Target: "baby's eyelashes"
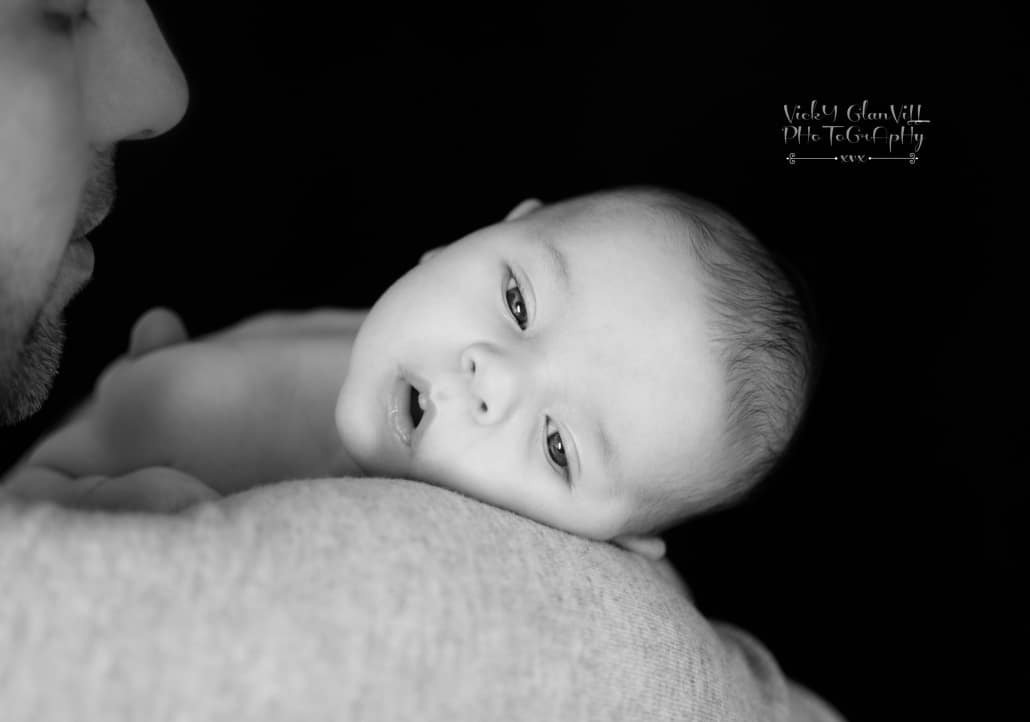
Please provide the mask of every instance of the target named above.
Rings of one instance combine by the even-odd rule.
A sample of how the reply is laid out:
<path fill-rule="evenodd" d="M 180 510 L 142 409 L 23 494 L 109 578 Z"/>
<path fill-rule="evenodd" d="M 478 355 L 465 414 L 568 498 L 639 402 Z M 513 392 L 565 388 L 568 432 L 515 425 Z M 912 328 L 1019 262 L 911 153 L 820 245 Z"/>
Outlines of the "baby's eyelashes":
<path fill-rule="evenodd" d="M 509 267 L 508 274 L 508 280 L 505 291 L 505 299 L 510 312 L 512 316 L 522 330 L 526 330 L 529 320 L 528 309 L 518 281 Z"/>
<path fill-rule="evenodd" d="M 557 467 L 557 471 L 561 474 L 566 483 L 571 487 L 571 476 L 564 442 L 559 431 L 555 429 L 551 432 L 552 425 L 550 419 L 548 419 L 545 428 L 546 440 L 546 453 L 550 460 L 552 466 Z"/>

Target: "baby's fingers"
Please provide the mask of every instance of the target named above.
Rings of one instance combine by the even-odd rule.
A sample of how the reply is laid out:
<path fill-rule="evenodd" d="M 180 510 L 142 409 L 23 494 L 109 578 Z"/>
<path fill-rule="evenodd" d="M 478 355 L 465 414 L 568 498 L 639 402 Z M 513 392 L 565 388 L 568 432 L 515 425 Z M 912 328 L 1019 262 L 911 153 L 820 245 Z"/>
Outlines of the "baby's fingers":
<path fill-rule="evenodd" d="M 160 348 L 188 341 L 188 334 L 181 318 L 174 312 L 167 308 L 155 307 L 144 313 L 135 323 L 130 334 L 130 342 L 128 354 L 130 358 L 138 357 Z"/>
<path fill-rule="evenodd" d="M 220 494 L 192 476 L 167 467 L 148 467 L 122 476 L 90 480 L 73 504 L 76 508 L 102 510 L 136 511 L 158 513 L 174 513 L 199 503 L 221 498 Z"/>

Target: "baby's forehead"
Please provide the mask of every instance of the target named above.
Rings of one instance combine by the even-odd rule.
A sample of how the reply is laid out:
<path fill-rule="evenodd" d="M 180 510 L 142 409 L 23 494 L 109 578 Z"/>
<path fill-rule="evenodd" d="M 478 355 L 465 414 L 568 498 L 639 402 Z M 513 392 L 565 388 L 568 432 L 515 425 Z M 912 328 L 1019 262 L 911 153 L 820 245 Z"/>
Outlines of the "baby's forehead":
<path fill-rule="evenodd" d="M 537 234 L 569 245 L 586 246 L 600 258 L 614 262 L 624 262 L 629 255 L 643 263 L 671 263 L 677 267 L 693 267 L 694 259 L 691 249 L 698 229 L 687 213 L 677 212 L 668 205 L 646 197 L 612 195 L 580 197 L 545 207 L 531 218 L 532 225 Z"/>
<path fill-rule="evenodd" d="M 603 325 L 611 329 L 628 324 L 633 326 L 690 315 L 695 318 L 704 313 L 706 290 L 705 276 L 695 259 L 687 226 L 639 204 L 585 198 L 568 201 L 535 213 L 516 235 L 525 243 L 528 268 L 534 287 L 539 280 L 544 295 L 540 300 L 549 307 L 560 303 L 565 321 L 589 328 Z"/>
<path fill-rule="evenodd" d="M 691 265 L 693 261 L 692 246 L 697 230 L 688 214 L 676 211 L 672 207 L 646 199 L 614 197 L 586 197 L 563 202 L 544 209 L 539 216 L 539 230 L 569 243 L 587 245 L 615 261 L 622 261 L 627 253 L 647 263 L 673 263 L 679 267 Z"/>

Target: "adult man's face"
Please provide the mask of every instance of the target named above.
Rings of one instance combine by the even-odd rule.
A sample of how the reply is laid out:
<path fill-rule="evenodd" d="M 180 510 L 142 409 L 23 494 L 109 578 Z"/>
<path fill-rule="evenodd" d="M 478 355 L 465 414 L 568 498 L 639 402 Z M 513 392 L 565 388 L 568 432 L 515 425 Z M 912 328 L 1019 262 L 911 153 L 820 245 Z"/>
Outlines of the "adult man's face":
<path fill-rule="evenodd" d="M 185 78 L 165 42 L 145 0 L 0 0 L 0 425 L 11 424 L 36 412 L 46 397 L 58 366 L 63 338 L 62 308 L 91 276 L 94 254 L 84 236 L 108 214 L 114 199 L 113 157 L 116 142 L 153 137 L 172 128 L 183 116 L 189 99 Z"/>

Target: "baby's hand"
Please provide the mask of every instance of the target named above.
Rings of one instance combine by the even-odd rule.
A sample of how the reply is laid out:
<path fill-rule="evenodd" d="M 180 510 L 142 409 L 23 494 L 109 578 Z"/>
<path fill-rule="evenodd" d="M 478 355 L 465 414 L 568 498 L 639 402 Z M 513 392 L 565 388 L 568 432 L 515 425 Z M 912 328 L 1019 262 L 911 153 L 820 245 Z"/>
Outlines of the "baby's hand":
<path fill-rule="evenodd" d="M 75 479 L 95 476 L 116 477 L 142 468 L 170 464 L 171 460 L 163 457 L 160 435 L 162 410 L 150 408 L 148 389 L 160 383 L 163 368 L 175 367 L 156 352 L 166 348 L 176 353 L 175 347 L 187 347 L 188 335 L 180 316 L 168 309 L 156 307 L 148 310 L 137 319 L 131 330 L 127 352 L 110 363 L 103 371 L 92 395 L 49 434 L 23 459 L 23 465 L 57 469 Z"/>
<path fill-rule="evenodd" d="M 4 494 L 25 501 L 49 501 L 65 507 L 88 510 L 111 510 L 159 513 L 174 513 L 202 502 L 218 499 L 222 496 L 194 477 L 169 467 L 148 467 L 117 477 L 93 476 L 74 478 L 50 468 L 29 465 L 15 469 L 0 488 Z"/>
<path fill-rule="evenodd" d="M 174 513 L 202 502 L 220 499 L 221 495 L 194 477 L 169 467 L 149 467 L 118 477 L 97 479 L 74 500 L 74 507 L 82 509 L 137 511 L 159 513 Z"/>
<path fill-rule="evenodd" d="M 174 312 L 166 308 L 156 307 L 147 311 L 138 318 L 131 330 L 128 357 L 136 358 L 156 349 L 188 341 L 188 335 L 184 324 L 179 316 Z"/>

